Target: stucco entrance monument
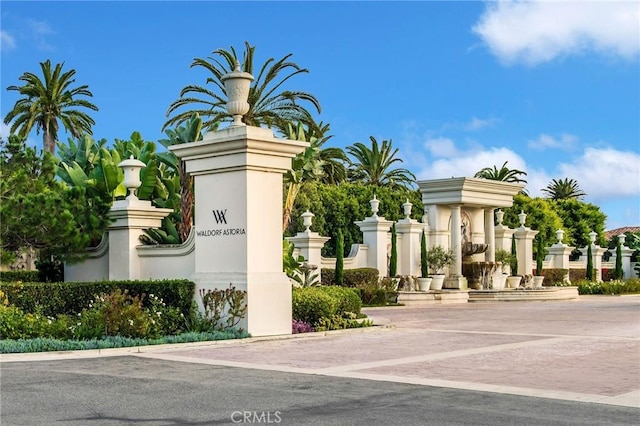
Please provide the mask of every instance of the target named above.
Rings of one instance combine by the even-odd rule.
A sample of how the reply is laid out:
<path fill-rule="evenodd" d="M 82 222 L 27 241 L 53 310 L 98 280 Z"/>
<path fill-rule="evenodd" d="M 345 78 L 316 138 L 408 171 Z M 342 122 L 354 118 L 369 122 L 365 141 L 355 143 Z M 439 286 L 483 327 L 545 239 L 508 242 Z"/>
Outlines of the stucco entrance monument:
<path fill-rule="evenodd" d="M 309 143 L 275 138 L 271 130 L 245 125 L 240 119 L 249 109 L 247 98 L 252 76 L 241 71 L 238 64 L 235 71 L 223 77 L 228 98 L 227 110 L 235 119 L 229 128 L 205 134 L 202 141 L 172 146 L 171 150 L 185 162 L 187 172 L 195 178 L 195 272 L 192 278 L 196 285 L 196 290 L 228 288 L 231 284 L 238 289 L 247 291 L 247 316 L 241 326 L 254 336 L 292 334 L 291 283 L 283 272 L 282 261 L 282 239 L 283 174 L 291 168 L 291 159 L 307 147 Z"/>

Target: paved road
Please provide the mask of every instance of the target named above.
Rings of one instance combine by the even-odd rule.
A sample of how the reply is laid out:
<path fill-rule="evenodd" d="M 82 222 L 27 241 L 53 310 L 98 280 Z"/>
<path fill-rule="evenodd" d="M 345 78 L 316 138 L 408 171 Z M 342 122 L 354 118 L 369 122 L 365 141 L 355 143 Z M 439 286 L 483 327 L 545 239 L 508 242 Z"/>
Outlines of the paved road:
<path fill-rule="evenodd" d="M 485 424 L 489 425 L 638 424 L 640 417 L 640 296 L 622 297 L 586 297 L 571 302 L 495 303 L 366 310 L 370 316 L 388 327 L 283 339 L 266 339 L 134 349 L 3 356 L 0 366 L 0 425 L 126 425 L 190 425 L 259 423 L 266 424 L 354 425 Z"/>

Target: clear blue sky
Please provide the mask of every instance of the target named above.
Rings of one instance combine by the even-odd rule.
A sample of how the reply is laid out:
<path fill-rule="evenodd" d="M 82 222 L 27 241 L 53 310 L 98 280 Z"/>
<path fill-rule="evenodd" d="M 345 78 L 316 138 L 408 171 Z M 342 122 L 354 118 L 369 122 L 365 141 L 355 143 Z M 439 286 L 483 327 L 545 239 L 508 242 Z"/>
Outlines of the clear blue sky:
<path fill-rule="evenodd" d="M 509 167 L 527 171 L 528 191 L 534 197 L 554 178 L 576 178 L 588 201 L 599 206 L 608 216 L 607 229 L 640 225 L 640 9 L 638 2 L 499 3 L 461 2 L 1 2 L 1 114 L 3 118 L 17 100 L 16 93 L 6 91 L 26 71 L 40 74 L 39 63 L 47 59 L 77 70 L 76 83 L 87 84 L 100 111 L 92 114 L 96 122 L 94 138 L 125 139 L 135 130 L 154 142 L 165 136 L 161 131 L 167 108 L 186 84 L 204 84 L 206 73 L 189 67 L 194 57 L 207 57 L 214 49 L 234 47 L 241 52 L 245 40 L 256 46 L 256 63 L 293 53 L 293 60 L 311 72 L 293 79 L 287 88 L 312 92 L 323 104 L 318 120 L 331 123 L 332 145 L 344 147 L 360 141 L 392 139 L 407 167 L 421 179 L 472 175 L 479 169 L 508 162 Z M 30 134 L 30 143 L 41 147 L 41 135 Z"/>

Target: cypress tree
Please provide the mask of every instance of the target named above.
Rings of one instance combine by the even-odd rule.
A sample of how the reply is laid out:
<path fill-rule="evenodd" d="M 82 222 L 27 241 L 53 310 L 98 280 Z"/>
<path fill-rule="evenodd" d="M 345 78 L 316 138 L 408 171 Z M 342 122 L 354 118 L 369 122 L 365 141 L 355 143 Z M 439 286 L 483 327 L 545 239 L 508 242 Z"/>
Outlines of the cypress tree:
<path fill-rule="evenodd" d="M 593 281 L 594 279 L 594 268 L 593 264 L 592 245 L 590 241 L 588 245 L 587 256 L 587 264 L 586 275 L 586 279 Z"/>
<path fill-rule="evenodd" d="M 622 268 L 622 246 L 621 241 L 619 236 L 618 239 L 616 249 L 616 253 L 615 274 L 615 279 L 622 279 L 624 275 Z"/>
<path fill-rule="evenodd" d="M 423 278 L 427 278 L 428 276 L 428 259 L 427 255 L 428 255 L 426 244 L 426 237 L 425 232 L 423 229 L 421 236 L 421 277 Z"/>
<path fill-rule="evenodd" d="M 391 231 L 391 250 L 389 270 L 389 277 L 395 277 L 397 273 L 397 236 L 396 232 L 395 223 L 393 223 Z"/>
<path fill-rule="evenodd" d="M 544 250 L 544 243 L 541 235 L 539 233 L 538 238 L 537 244 L 536 263 L 536 275 L 541 277 L 543 268 Z"/>
<path fill-rule="evenodd" d="M 344 254 L 344 240 L 342 230 L 338 228 L 337 232 L 336 243 L 336 256 L 335 277 L 336 285 L 340 286 L 344 286 L 344 264 L 343 260 Z"/>
<path fill-rule="evenodd" d="M 515 235 L 516 234 L 512 235 L 511 254 L 511 260 L 510 264 L 511 270 L 511 275 L 513 276 L 518 275 L 518 267 L 517 250 L 516 239 Z"/>

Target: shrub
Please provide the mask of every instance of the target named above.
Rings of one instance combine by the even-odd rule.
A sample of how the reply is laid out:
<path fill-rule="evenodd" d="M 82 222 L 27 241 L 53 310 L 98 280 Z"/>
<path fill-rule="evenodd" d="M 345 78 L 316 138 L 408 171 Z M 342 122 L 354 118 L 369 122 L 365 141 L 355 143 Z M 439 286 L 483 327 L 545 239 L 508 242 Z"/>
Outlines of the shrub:
<path fill-rule="evenodd" d="M 148 308 L 151 302 L 145 295 L 153 294 L 163 299 L 168 306 L 176 307 L 186 316 L 191 312 L 196 284 L 187 280 L 159 280 L 157 281 L 112 281 L 84 283 L 80 282 L 54 283 L 24 282 L 0 283 L 0 288 L 6 295 L 11 303 L 25 312 L 40 312 L 46 316 L 55 316 L 59 314 L 76 315 L 88 306 L 91 300 L 95 300 L 95 295 L 108 294 L 116 288 L 127 290 L 130 295 L 140 297 L 143 301 L 143 307 Z"/>
<path fill-rule="evenodd" d="M 570 269 L 569 272 L 569 279 L 571 283 L 573 283 L 581 281 L 585 279 L 587 273 L 586 269 Z M 593 275 L 595 276 L 596 272 L 595 268 L 593 271 Z"/>
<path fill-rule="evenodd" d="M 20 270 L 18 271 L 0 271 L 0 282 L 39 282 L 39 273 L 37 270 L 29 271 L 24 271 Z"/>
<path fill-rule="evenodd" d="M 320 289 L 332 297 L 337 301 L 337 314 L 341 315 L 345 313 L 350 313 L 359 314 L 361 310 L 362 304 L 360 297 L 360 292 L 356 289 L 348 288 L 337 286 L 329 286 L 327 287 L 320 287 Z"/>
<path fill-rule="evenodd" d="M 322 287 L 309 287 L 307 288 L 293 288 L 292 293 L 292 309 L 293 319 L 306 322 L 314 326 L 319 323 L 321 318 L 329 318 L 336 314 L 339 304 L 337 300 L 322 289 Z"/>
<path fill-rule="evenodd" d="M 545 269 L 544 274 L 545 278 L 542 285 L 549 286 L 555 285 L 558 283 L 563 283 L 567 274 L 570 271 L 567 269 L 554 268 L 550 269 Z"/>
<path fill-rule="evenodd" d="M 377 269 L 373 268 L 359 268 L 353 269 L 344 270 L 344 287 L 363 288 L 372 285 L 376 286 L 379 280 L 379 273 Z M 336 285 L 335 278 L 335 270 L 331 269 L 323 268 L 321 273 L 322 277 L 322 285 L 327 286 Z"/>
<path fill-rule="evenodd" d="M 308 323 L 303 321 L 295 320 L 295 318 L 292 322 L 292 334 L 306 333 L 310 332 L 314 332 L 316 330 Z"/>

